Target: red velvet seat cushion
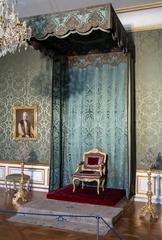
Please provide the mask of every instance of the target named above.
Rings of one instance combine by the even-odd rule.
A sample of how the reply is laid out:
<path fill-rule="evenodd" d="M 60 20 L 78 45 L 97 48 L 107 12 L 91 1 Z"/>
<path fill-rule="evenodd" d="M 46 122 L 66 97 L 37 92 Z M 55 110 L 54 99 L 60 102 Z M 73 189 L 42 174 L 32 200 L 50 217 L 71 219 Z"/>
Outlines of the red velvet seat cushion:
<path fill-rule="evenodd" d="M 102 177 L 99 172 L 94 172 L 96 171 L 92 172 L 94 171 L 80 171 L 82 172 L 78 172 L 74 173 L 73 177 L 80 179 L 103 179 L 103 175 Z"/>

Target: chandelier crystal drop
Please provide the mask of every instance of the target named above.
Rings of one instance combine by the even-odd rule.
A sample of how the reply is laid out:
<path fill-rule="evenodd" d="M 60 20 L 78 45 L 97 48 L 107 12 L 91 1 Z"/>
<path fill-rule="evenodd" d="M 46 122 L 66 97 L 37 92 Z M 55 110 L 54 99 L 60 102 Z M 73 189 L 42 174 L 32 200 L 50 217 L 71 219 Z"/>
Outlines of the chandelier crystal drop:
<path fill-rule="evenodd" d="M 0 57 L 4 56 L 8 53 L 15 53 L 16 49 L 20 50 L 21 46 L 24 45 L 26 50 L 27 46 L 27 42 L 31 37 L 31 28 L 26 26 L 26 22 L 24 21 L 20 21 L 18 15 L 18 14 L 15 9 L 17 2 L 16 0 L 0 0 Z"/>

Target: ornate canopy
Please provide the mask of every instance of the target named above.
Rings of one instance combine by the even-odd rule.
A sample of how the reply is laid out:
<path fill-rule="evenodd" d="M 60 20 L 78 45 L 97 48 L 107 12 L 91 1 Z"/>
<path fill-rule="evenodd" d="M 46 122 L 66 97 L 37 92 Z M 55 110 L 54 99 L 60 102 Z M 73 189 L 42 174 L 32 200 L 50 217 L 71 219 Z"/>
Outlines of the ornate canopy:
<path fill-rule="evenodd" d="M 111 4 L 87 8 L 39 16 L 26 19 L 27 24 L 32 28 L 32 37 L 29 42 L 34 48 L 39 50 L 53 58 L 53 92 L 52 115 L 53 122 L 52 141 L 51 180 L 50 179 L 51 189 L 55 186 L 61 186 L 64 181 L 64 174 L 70 178 L 73 164 L 76 160 L 73 145 L 76 138 L 78 142 L 78 136 L 83 136 L 85 140 L 91 138 L 86 145 L 90 144 L 91 139 L 98 141 L 97 136 L 101 136 L 108 152 L 109 140 L 107 136 L 101 134 L 106 132 L 104 128 L 96 131 L 95 139 L 92 134 L 86 135 L 89 125 L 100 126 L 104 122 L 100 120 L 100 113 L 107 111 L 105 119 L 105 126 L 111 125 L 110 129 L 124 129 L 119 132 L 118 138 L 122 140 L 122 159 L 112 152 L 114 171 L 120 172 L 119 177 L 123 176 L 123 170 L 126 173 L 123 179 L 118 181 L 117 185 L 122 182 L 129 192 L 134 192 L 135 170 L 135 149 L 134 101 L 134 58 L 134 46 L 114 10 Z M 76 108 L 80 108 L 79 117 L 81 125 L 71 128 L 75 124 L 76 115 Z M 120 153 L 118 141 L 115 137 L 113 132 L 111 139 L 116 147 L 114 148 L 116 152 Z M 118 128 L 115 121 L 116 117 L 120 123 L 119 116 L 125 116 L 122 127 Z M 88 110 L 93 117 L 86 117 L 87 112 L 82 113 L 86 105 Z M 117 115 L 113 118 L 109 118 L 110 113 L 108 108 L 112 107 L 112 112 Z M 122 170 L 116 168 L 116 162 L 122 163 Z M 99 116 L 98 125 L 92 120 L 96 119 L 95 114 Z M 77 130 L 79 126 L 83 126 L 80 131 L 84 135 L 79 135 Z M 94 94 L 89 93 L 93 85 L 95 89 Z M 123 100 L 118 104 L 113 103 L 117 103 L 116 99 L 120 99 L 121 95 Z M 103 73 L 101 82 L 99 75 L 100 70 Z M 111 64 L 110 68 L 104 68 L 106 64 Z M 119 90 L 123 92 L 116 97 Z M 114 179 L 114 186 L 116 179 L 112 175 L 111 179 Z M 77 141 L 77 149 L 81 151 L 78 147 L 80 145 Z M 107 89 L 103 94 L 101 89 Z M 108 100 L 103 99 L 104 94 Z M 83 124 L 85 118 L 88 121 Z M 80 71 L 85 74 L 79 75 Z M 67 164 L 66 158 L 70 159 Z M 75 118 L 71 117 L 73 112 Z M 84 88 L 85 83 L 88 87 Z M 110 77 L 106 78 L 109 73 Z M 84 105 L 80 104 L 80 100 Z M 98 106 L 95 102 L 98 101 Z M 110 91 L 113 92 L 112 96 Z"/>
<path fill-rule="evenodd" d="M 132 51 L 133 47 L 124 28 L 121 23 L 113 8 L 111 4 L 96 6 L 87 8 L 74 10 L 51 14 L 45 15 L 35 16 L 31 18 L 26 19 L 28 25 L 30 25 L 32 29 L 32 34 L 31 45 L 35 42 L 42 44 L 46 43 L 46 46 L 51 44 L 53 41 L 53 36 L 55 40 L 55 45 L 52 44 L 53 47 L 58 48 L 59 42 L 63 46 L 65 46 L 64 49 L 70 49 L 71 45 L 73 45 L 73 50 L 74 48 L 78 49 L 77 41 L 80 46 L 84 41 L 84 45 L 86 41 L 86 43 L 94 44 L 94 48 L 102 42 L 105 49 L 109 50 L 111 48 L 118 48 L 124 52 L 128 52 Z M 65 42 L 65 38 L 69 40 Z M 89 50 L 88 44 L 87 46 L 88 50 Z M 57 40 L 60 39 L 60 41 Z"/>

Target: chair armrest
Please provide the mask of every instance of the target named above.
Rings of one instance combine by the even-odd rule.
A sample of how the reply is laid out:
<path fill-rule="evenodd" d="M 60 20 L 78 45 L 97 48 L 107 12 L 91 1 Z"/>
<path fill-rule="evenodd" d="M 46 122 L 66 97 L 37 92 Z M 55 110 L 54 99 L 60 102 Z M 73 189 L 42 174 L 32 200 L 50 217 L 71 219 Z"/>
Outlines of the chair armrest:
<path fill-rule="evenodd" d="M 77 168 L 76 168 L 75 172 L 79 172 L 77 171 L 82 170 L 82 166 L 84 163 L 84 161 L 82 161 L 77 164 Z"/>
<path fill-rule="evenodd" d="M 79 166 L 84 164 L 84 161 L 82 161 L 78 164 Z"/>
<path fill-rule="evenodd" d="M 103 174 L 104 165 L 106 164 L 102 163 L 99 165 L 99 170 L 101 177 Z"/>

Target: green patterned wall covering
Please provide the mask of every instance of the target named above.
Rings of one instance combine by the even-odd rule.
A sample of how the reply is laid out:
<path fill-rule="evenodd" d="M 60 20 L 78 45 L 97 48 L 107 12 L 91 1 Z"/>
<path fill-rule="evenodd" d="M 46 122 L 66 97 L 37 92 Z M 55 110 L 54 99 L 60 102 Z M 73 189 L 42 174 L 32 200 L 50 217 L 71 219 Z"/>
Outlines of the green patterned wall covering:
<path fill-rule="evenodd" d="M 38 137 L 37 141 L 32 141 L 26 142 L 29 146 L 33 155 L 33 161 L 48 162 L 50 158 L 50 143 L 51 97 L 52 65 L 51 60 L 42 56 L 39 52 L 29 48 L 26 52 L 22 51 L 14 55 L 10 55 L 0 58 L 0 160 L 15 160 L 15 150 L 21 142 L 12 140 L 12 114 L 11 112 L 12 106 L 16 105 L 37 104 L 38 108 Z M 162 30 L 154 30 L 152 31 L 147 31 L 134 33 L 133 36 L 136 48 L 136 116 L 137 154 L 137 168 L 146 168 L 147 164 L 143 166 L 141 161 L 149 147 L 151 147 L 156 156 L 160 152 L 162 151 L 162 60 Z"/>
<path fill-rule="evenodd" d="M 136 124 L 137 146 L 137 168 L 146 168 L 148 163 L 142 164 L 141 160 L 142 160 L 149 147 L 157 158 L 158 153 L 162 151 L 162 30 L 154 30 L 150 31 L 138 32 L 133 34 L 136 50 L 136 70 L 135 74 L 136 84 Z M 160 164 L 159 169 L 162 169 L 162 159 L 159 153 L 160 160 L 158 158 L 158 163 Z"/>
<path fill-rule="evenodd" d="M 8 55 L 4 57 L 0 58 L 0 160 L 4 160 L 7 161 L 12 160 L 16 160 L 16 150 L 22 142 L 13 140 L 13 125 L 12 107 L 15 105 L 31 105 L 36 104 L 38 109 L 38 137 L 36 141 L 24 141 L 24 144 L 26 144 L 30 150 L 30 161 L 35 162 L 49 162 L 50 158 L 50 138 L 51 116 L 51 93 L 52 71 L 52 61 L 46 57 L 42 56 L 40 52 L 36 51 L 29 47 L 27 51 L 22 49 L 20 53 L 17 53 L 13 55 Z"/>

